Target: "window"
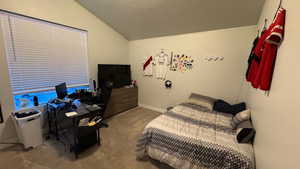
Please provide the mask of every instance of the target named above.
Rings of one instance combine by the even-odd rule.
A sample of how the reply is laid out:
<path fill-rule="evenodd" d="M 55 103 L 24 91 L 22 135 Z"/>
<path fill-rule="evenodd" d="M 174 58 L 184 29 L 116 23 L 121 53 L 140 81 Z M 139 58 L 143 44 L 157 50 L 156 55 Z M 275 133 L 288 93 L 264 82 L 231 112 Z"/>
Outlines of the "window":
<path fill-rule="evenodd" d="M 22 108 L 31 107 L 35 106 L 34 105 L 34 100 L 33 102 L 34 96 L 38 97 L 39 104 L 44 104 L 48 102 L 50 100 L 54 98 L 57 98 L 56 91 L 54 90 L 48 90 L 50 91 L 32 92 L 33 93 L 20 94 L 14 95 L 14 99 L 16 111 Z M 81 86 L 79 87 L 74 87 L 68 88 L 68 94 L 76 92 L 76 90 L 84 89 L 88 89 L 88 86 Z"/>
<path fill-rule="evenodd" d="M 63 82 L 67 83 L 68 87 L 73 88 L 89 85 L 88 84 L 87 32 L 35 19 L 3 12 L 0 12 L 0 17 L 1 27 L 4 39 L 11 85 L 15 99 L 17 109 L 20 102 L 25 96 L 40 95 L 49 95 L 49 97 L 56 96 L 54 92 L 54 86 Z M 46 97 L 41 100 L 48 98 Z"/>

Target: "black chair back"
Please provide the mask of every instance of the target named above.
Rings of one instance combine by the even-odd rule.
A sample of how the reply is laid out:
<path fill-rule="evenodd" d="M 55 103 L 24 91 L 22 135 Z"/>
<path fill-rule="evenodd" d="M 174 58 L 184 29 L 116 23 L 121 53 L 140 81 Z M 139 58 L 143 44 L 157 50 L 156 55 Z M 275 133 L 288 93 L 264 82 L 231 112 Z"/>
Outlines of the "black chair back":
<path fill-rule="evenodd" d="M 103 111 L 104 113 L 106 110 L 107 106 L 108 106 L 112 91 L 113 83 L 111 82 L 106 82 L 100 87 L 101 89 L 101 100 Z"/>

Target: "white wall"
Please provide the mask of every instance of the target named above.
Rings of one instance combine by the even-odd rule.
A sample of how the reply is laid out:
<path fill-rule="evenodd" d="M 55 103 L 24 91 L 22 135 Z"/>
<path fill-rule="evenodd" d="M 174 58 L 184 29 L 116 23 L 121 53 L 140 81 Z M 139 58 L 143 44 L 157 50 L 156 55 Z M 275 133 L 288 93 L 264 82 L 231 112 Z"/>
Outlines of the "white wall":
<path fill-rule="evenodd" d="M 10 111 L 11 113 L 14 109 L 12 105 L 13 105 L 13 101 L 11 85 L 10 87 L 9 82 L 9 75 L 7 63 L 7 60 L 5 56 L 4 42 L 3 40 L 1 26 L 0 27 L 0 76 L 1 77 L 0 84 L 0 101 L 4 118 L 5 122 L 6 123 L 0 124 L 0 142 L 1 142 L 7 138 L 14 137 L 15 135 L 14 128 L 11 119 L 7 122 L 7 118 Z M 6 132 L 2 132 L 3 130 L 8 131 Z"/>
<path fill-rule="evenodd" d="M 121 35 L 111 28 L 73 0 L 28 0 L 24 1 L 16 0 L 0 0 L 0 9 L 2 9 L 18 13 L 34 17 L 67 25 L 83 29 L 88 30 L 88 45 L 90 77 L 96 80 L 97 76 L 97 64 L 102 63 L 125 64 L 129 64 L 128 53 L 128 41 Z M 1 71 L 0 96 L 3 103 L 3 108 L 5 112 L 5 117 L 7 117 L 9 112 L 12 110 L 12 104 L 6 102 L 11 99 L 11 95 L 9 91 L 7 74 L 1 70 L 8 66 L 6 66 L 6 62 L 4 62 L 4 52 L 0 46 L 1 52 L 1 60 L 0 65 Z M 4 125 L 0 124 L 0 135 Z M 4 42 L 0 42 L 1 45 Z M 0 41 L 2 41 L 1 37 Z"/>
<path fill-rule="evenodd" d="M 283 7 L 287 9 L 286 28 L 285 38 L 278 52 L 275 70 L 273 78 L 272 87 L 269 96 L 264 95 L 264 93 L 251 88 L 245 91 L 248 104 L 252 109 L 252 116 L 257 133 L 254 146 L 255 150 L 257 166 L 258 169 L 294 169 L 299 168 L 300 140 L 300 115 L 299 108 L 300 94 L 299 90 L 300 82 L 300 78 L 299 74 L 300 70 L 299 44 L 300 34 L 299 9 L 300 5 L 300 1 L 296 0 L 283 0 Z M 263 25 L 265 17 L 269 19 L 269 25 L 272 20 L 279 4 L 279 0 L 267 0 L 264 7 L 259 23 L 260 29 Z"/>
<path fill-rule="evenodd" d="M 246 67 L 247 60 L 253 39 L 256 35 L 256 26 L 243 27 L 228 29 L 204 32 L 180 35 L 133 41 L 130 41 L 129 48 L 130 62 L 132 66 L 133 79 L 137 80 L 139 88 L 139 104 L 144 105 L 161 110 L 169 106 L 177 104 L 187 99 L 191 92 L 196 92 L 211 96 L 218 98 L 222 98 L 233 103 L 237 101 L 241 89 L 242 81 Z M 169 52 L 171 51 L 192 56 L 195 61 L 193 70 L 185 73 L 177 72 L 168 72 L 167 79 L 173 81 L 173 89 L 164 89 L 164 82 L 151 77 L 144 77 L 142 71 L 142 63 L 147 56 L 155 56 L 161 49 L 165 49 Z M 225 57 L 225 61 L 209 62 L 204 59 L 209 56 L 221 56 Z"/>

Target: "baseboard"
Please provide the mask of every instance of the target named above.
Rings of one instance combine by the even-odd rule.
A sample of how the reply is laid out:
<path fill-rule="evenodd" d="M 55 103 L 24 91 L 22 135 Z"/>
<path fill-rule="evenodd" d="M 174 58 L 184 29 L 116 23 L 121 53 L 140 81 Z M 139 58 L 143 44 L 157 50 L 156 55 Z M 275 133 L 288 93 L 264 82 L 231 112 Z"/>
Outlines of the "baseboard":
<path fill-rule="evenodd" d="M 139 104 L 140 107 L 142 107 L 152 110 L 162 113 L 165 113 L 167 111 L 165 109 L 159 108 L 152 106 L 143 104 Z"/>
<path fill-rule="evenodd" d="M 17 138 L 15 137 L 8 137 L 10 138 L 0 139 L 3 141 L 0 141 L 0 150 L 2 150 L 12 146 L 16 144 L 21 144 Z"/>

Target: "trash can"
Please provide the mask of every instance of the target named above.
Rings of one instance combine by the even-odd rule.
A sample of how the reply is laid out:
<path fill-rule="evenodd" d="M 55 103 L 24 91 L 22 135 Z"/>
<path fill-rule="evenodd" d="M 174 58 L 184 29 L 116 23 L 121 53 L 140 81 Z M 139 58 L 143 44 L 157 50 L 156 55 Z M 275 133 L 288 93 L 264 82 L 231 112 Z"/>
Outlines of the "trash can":
<path fill-rule="evenodd" d="M 43 144 L 42 129 L 41 117 L 41 113 L 39 110 L 33 109 L 25 109 L 12 113 L 13 119 L 18 137 L 20 142 L 23 144 L 25 149 L 27 149 L 31 147 L 33 148 Z"/>

